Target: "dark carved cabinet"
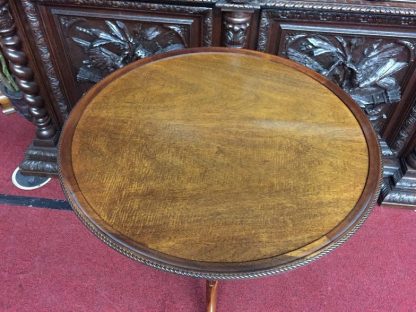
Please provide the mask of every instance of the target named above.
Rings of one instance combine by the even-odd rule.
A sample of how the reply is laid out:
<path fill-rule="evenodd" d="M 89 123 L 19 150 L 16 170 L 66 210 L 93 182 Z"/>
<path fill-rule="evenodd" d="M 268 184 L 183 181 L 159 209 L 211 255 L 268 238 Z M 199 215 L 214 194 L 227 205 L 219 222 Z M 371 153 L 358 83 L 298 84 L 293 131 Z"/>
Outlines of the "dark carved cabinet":
<path fill-rule="evenodd" d="M 327 77 L 345 90 L 359 104 L 370 120 L 378 133 L 382 132 L 390 115 L 401 99 L 401 91 L 405 88 L 414 67 L 414 51 L 416 40 L 409 34 L 404 33 L 373 31 L 366 29 L 360 29 L 359 35 L 347 28 L 319 27 L 305 25 L 285 24 L 279 25 L 281 30 L 278 47 L 271 46 L 267 52 L 275 53 L 300 63 L 314 70 Z"/>
<path fill-rule="evenodd" d="M 24 95 L 29 113 L 27 117 L 37 126 L 36 138 L 28 149 L 20 167 L 25 174 L 57 174 L 56 153 L 60 130 L 71 109 L 82 95 L 94 84 L 113 71 L 135 60 L 172 50 L 204 46 L 220 46 L 254 49 L 292 59 L 324 75 L 345 90 L 359 105 L 372 123 L 378 135 L 383 154 L 384 175 L 381 201 L 387 204 L 416 206 L 416 66 L 415 62 L 416 36 L 416 3 L 339 0 L 297 1 L 204 0 L 138 1 L 84 0 L 24 0 L 10 1 L 0 0 L 0 39 L 1 47 Z"/>
<path fill-rule="evenodd" d="M 212 45 L 212 9 L 204 7 L 190 7 L 166 5 L 160 8 L 150 4 L 133 4 L 121 15 L 115 16 L 114 11 L 104 12 L 86 8 L 82 10 L 72 8 L 44 7 L 42 13 L 47 23 L 45 27 L 47 36 L 54 39 L 54 60 L 58 65 L 63 77 L 60 77 L 61 87 L 65 93 L 68 103 L 60 106 L 60 113 L 65 117 L 70 109 L 82 95 L 90 87 L 111 72 L 135 60 L 155 54 L 161 53 L 176 49 L 182 49 L 190 47 L 208 46 Z"/>

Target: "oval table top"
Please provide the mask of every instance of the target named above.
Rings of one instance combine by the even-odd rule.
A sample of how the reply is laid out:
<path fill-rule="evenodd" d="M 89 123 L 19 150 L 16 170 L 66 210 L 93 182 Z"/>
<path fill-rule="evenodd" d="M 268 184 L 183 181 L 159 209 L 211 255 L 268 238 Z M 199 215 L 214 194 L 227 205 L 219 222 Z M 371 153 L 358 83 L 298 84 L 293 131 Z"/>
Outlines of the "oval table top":
<path fill-rule="evenodd" d="M 285 271 L 307 263 L 327 253 L 344 241 L 360 226 L 374 205 L 378 195 L 381 172 L 380 153 L 376 137 L 369 122 L 358 106 L 339 88 L 321 76 L 289 60 L 253 51 L 218 48 L 200 48 L 168 53 L 137 61 L 112 74 L 92 88 L 79 102 L 70 115 L 61 137 L 59 158 L 61 182 L 74 211 L 96 236 L 123 254 L 157 268 L 185 275 L 215 279 L 254 277 Z"/>

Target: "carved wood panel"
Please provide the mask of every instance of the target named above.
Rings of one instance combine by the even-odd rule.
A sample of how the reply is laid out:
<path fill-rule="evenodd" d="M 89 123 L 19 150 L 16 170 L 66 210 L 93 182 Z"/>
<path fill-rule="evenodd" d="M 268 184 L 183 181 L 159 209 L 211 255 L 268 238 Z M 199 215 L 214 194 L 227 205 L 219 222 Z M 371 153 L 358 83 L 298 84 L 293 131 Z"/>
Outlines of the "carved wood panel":
<path fill-rule="evenodd" d="M 45 29 L 51 46 L 53 46 L 53 61 L 59 65 L 62 85 L 72 107 L 81 96 L 94 84 L 113 71 L 126 65 L 133 61 L 163 52 L 190 47 L 206 46 L 211 44 L 211 33 L 205 34 L 211 31 L 211 9 L 205 8 L 185 8 L 181 11 L 176 7 L 175 13 L 161 14 L 164 12 L 140 11 L 124 12 L 115 14 L 110 11 L 103 11 L 94 9 L 77 9 L 57 7 L 42 8 L 41 13 L 49 23 Z"/>
<path fill-rule="evenodd" d="M 367 115 L 376 130 L 381 132 L 393 106 L 401 101 L 401 84 L 408 68 L 413 59 L 412 52 L 414 47 L 411 43 L 398 40 L 377 39 L 354 36 L 341 36 L 337 35 L 329 36 L 317 34 L 298 33 L 296 34 L 285 34 L 285 44 L 280 54 L 298 62 L 322 74 L 343 88 L 360 106 Z"/>
<path fill-rule="evenodd" d="M 253 12 L 239 11 L 225 11 L 223 14 L 223 45 L 227 47 L 234 48 L 248 48 L 249 44 L 249 39 L 253 16 Z"/>
<path fill-rule="evenodd" d="M 279 24 L 275 21 L 278 33 L 273 42 L 268 43 L 269 49 L 274 51 L 274 53 L 296 61 L 324 75 L 344 89 L 360 106 L 369 118 L 377 132 L 381 135 L 386 124 L 394 109 L 401 100 L 402 93 L 413 70 L 415 58 L 416 34 L 384 31 L 376 31 L 371 29 L 337 28 L 325 26 L 317 26 L 293 24 Z"/>

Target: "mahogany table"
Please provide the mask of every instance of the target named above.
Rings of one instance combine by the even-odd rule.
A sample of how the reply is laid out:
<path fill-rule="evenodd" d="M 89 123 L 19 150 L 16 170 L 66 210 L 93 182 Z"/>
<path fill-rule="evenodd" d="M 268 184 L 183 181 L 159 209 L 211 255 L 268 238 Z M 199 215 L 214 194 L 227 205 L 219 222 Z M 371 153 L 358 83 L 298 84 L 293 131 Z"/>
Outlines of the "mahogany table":
<path fill-rule="evenodd" d="M 60 176 L 65 193 L 75 212 L 85 225 L 101 240 L 126 256 L 161 270 L 189 276 L 207 279 L 208 311 L 215 311 L 217 280 L 261 277 L 286 271 L 306 264 L 326 254 L 342 243 L 356 231 L 374 206 L 379 192 L 381 164 L 377 139 L 368 120 L 357 105 L 339 88 L 314 72 L 285 59 L 252 51 L 218 48 L 192 49 L 155 56 L 131 64 L 113 73 L 98 84 L 83 97 L 72 112 L 66 124 L 60 143 Z"/>

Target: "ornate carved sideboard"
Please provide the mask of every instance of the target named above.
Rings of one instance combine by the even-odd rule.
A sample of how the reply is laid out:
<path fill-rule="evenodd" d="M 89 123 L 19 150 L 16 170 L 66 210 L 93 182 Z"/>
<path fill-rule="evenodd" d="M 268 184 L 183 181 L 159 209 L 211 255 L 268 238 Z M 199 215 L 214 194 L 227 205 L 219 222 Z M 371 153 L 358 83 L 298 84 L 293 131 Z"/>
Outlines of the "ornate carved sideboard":
<path fill-rule="evenodd" d="M 135 60 L 170 50 L 202 46 L 220 46 L 255 49 L 289 58 L 309 67 L 327 77 L 343 88 L 360 106 L 369 118 L 378 134 L 383 153 L 384 173 L 382 200 L 385 204 L 411 206 L 416 204 L 416 2 L 386 2 L 342 0 L 299 1 L 295 0 L 243 1 L 190 0 L 150 1 L 74 0 L 0 0 L 0 39 L 1 47 L 26 101 L 27 107 L 21 112 L 37 126 L 36 137 L 28 149 L 20 168 L 26 175 L 57 175 L 57 146 L 60 130 L 71 109 L 82 95 L 94 84 L 111 72 Z"/>

